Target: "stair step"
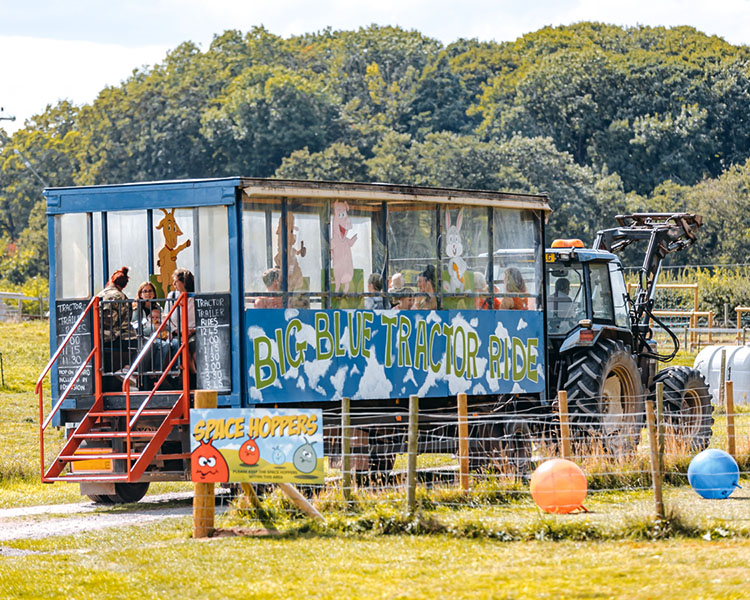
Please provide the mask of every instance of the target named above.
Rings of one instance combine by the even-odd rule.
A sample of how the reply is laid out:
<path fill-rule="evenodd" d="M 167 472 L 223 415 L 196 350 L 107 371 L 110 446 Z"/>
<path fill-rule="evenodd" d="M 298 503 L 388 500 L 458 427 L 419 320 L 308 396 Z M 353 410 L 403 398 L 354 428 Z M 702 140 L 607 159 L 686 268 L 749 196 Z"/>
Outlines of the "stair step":
<path fill-rule="evenodd" d="M 124 460 L 128 458 L 128 453 L 101 453 L 97 454 L 89 453 L 84 454 L 64 455 L 57 456 L 57 460 L 64 462 L 68 462 L 103 459 L 110 460 Z M 189 453 L 178 453 L 176 454 L 157 454 L 153 460 L 182 460 L 187 459 L 192 455 Z M 132 460 L 136 460 L 141 456 L 142 452 L 133 452 L 129 455 Z"/>
<path fill-rule="evenodd" d="M 182 460 L 189 459 L 191 455 L 190 453 L 180 453 L 178 454 L 167 454 L 169 455 L 161 454 L 157 454 L 154 458 L 154 460 L 178 460 L 178 459 Z"/>
<path fill-rule="evenodd" d="M 123 439 L 127 437 L 127 432 L 105 431 L 99 431 L 97 432 L 92 432 L 80 434 L 73 434 L 72 437 L 83 439 Z M 130 435 L 134 438 L 146 438 L 153 437 L 156 433 L 156 431 L 132 431 Z"/>
<path fill-rule="evenodd" d="M 46 483 L 62 481 L 74 482 L 91 481 L 96 481 L 127 482 L 128 478 L 127 474 L 117 475 L 103 475 L 97 474 L 87 475 L 79 474 L 77 475 L 68 475 L 52 477 L 43 477 L 42 481 Z"/>
<path fill-rule="evenodd" d="M 123 410 L 108 410 L 96 412 L 91 412 L 87 413 L 87 416 L 92 417 L 111 417 L 128 416 L 132 417 L 137 411 L 137 408 L 132 408 L 130 412 Z M 144 409 L 141 414 L 141 416 L 167 416 L 171 411 L 171 409 Z"/>
<path fill-rule="evenodd" d="M 128 453 L 85 453 L 87 454 L 63 455 L 58 455 L 57 460 L 64 462 L 83 461 L 103 459 L 109 460 L 124 459 L 128 458 Z M 142 454 L 133 452 L 129 455 L 131 459 L 136 460 Z"/>

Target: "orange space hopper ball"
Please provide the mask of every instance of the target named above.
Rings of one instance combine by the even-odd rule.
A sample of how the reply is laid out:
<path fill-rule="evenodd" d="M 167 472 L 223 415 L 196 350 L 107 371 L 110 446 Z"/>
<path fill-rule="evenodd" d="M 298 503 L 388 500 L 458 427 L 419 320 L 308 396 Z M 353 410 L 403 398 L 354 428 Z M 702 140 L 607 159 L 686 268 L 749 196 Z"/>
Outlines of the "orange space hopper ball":
<path fill-rule="evenodd" d="M 572 512 L 579 509 L 585 510 L 583 503 L 586 497 L 588 487 L 586 477 L 580 468 L 572 462 L 564 459 L 551 459 L 540 465 L 534 472 L 530 481 L 530 491 L 535 502 L 544 512 L 563 514 Z"/>

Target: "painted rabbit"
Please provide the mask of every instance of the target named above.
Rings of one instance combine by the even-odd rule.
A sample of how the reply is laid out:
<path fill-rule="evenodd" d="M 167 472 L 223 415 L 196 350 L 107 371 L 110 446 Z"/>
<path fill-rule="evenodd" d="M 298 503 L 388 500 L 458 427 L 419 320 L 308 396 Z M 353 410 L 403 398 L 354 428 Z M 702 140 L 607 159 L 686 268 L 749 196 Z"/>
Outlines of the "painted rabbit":
<path fill-rule="evenodd" d="M 465 287 L 465 280 L 464 275 L 467 269 L 467 265 L 462 257 L 463 249 L 460 233 L 463 215 L 463 209 L 460 210 L 455 225 L 451 224 L 450 210 L 446 208 L 446 233 L 445 252 L 449 260 L 448 270 L 449 272 L 449 281 L 443 283 L 445 291 L 453 293 L 464 291 Z"/>

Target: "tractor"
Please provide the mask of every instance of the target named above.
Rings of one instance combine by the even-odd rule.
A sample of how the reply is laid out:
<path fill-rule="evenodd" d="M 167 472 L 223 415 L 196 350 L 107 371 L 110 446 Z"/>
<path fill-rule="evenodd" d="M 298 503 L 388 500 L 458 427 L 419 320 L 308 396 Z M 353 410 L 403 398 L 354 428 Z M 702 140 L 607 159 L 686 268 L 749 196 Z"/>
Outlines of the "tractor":
<path fill-rule="evenodd" d="M 556 240 L 546 252 L 548 385 L 548 397 L 553 398 L 560 389 L 567 392 L 572 437 L 576 440 L 596 438 L 607 452 L 627 452 L 637 445 L 644 419 L 645 397 L 654 398 L 657 382 L 664 383 L 664 418 L 676 437 L 694 449 L 703 449 L 708 445 L 713 424 L 712 407 L 706 381 L 698 371 L 687 367 L 671 366 L 659 371 L 658 363 L 672 361 L 679 348 L 679 340 L 666 324 L 653 314 L 655 289 L 662 261 L 669 254 L 687 248 L 695 242 L 695 232 L 701 225 L 701 216 L 684 213 L 639 213 L 616 216 L 618 226 L 598 232 L 592 249 L 584 248 L 581 240 Z M 616 254 L 637 241 L 647 245 L 635 294 L 628 293 L 622 263 Z M 673 348 L 669 353 L 658 353 L 652 323 L 662 328 L 671 340 Z"/>

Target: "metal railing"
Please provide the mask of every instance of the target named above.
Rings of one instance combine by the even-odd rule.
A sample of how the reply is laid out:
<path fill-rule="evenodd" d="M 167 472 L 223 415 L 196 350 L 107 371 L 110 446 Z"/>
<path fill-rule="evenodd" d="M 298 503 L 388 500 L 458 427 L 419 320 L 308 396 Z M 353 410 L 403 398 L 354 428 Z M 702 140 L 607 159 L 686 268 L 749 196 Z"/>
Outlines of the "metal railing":
<path fill-rule="evenodd" d="M 43 385 L 45 379 L 87 316 L 91 311 L 93 318 L 93 328 L 95 332 L 99 331 L 100 319 L 99 310 L 100 297 L 94 296 L 89 302 L 86 308 L 78 318 L 58 348 L 45 367 L 37 380 L 35 391 L 39 398 L 40 432 L 40 445 L 41 475 L 44 480 L 45 474 L 44 433 L 54 417 L 58 412 L 93 357 L 94 363 L 94 393 L 96 398 L 100 398 L 102 393 L 101 384 L 101 351 L 98 335 L 94 335 L 93 347 L 87 357 L 81 364 L 45 419 L 44 412 L 44 402 Z"/>

